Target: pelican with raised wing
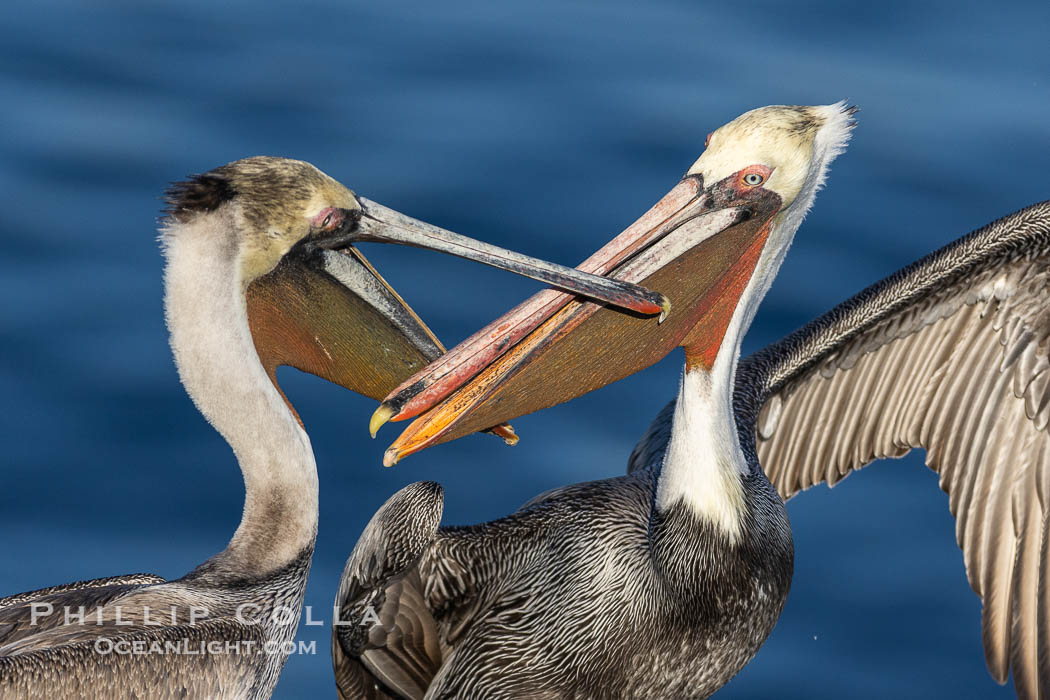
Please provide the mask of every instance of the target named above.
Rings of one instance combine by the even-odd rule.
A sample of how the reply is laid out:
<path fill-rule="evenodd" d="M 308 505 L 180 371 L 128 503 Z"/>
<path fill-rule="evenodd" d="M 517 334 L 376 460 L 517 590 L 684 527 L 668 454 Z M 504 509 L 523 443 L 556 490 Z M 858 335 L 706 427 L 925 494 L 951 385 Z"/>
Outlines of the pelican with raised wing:
<path fill-rule="evenodd" d="M 425 447 L 580 395 L 652 364 L 678 345 L 685 348 L 685 368 L 677 399 L 662 412 L 630 456 L 628 476 L 564 487 L 537 497 L 507 518 L 474 527 L 438 528 L 443 499 L 437 485 L 414 484 L 393 497 L 373 518 L 346 564 L 338 601 L 347 612 L 378 604 L 380 622 L 370 629 L 336 628 L 333 644 L 337 681 L 347 698 L 365 691 L 397 697 L 707 697 L 730 679 L 757 651 L 782 611 L 793 569 L 793 542 L 782 499 L 822 480 L 833 482 L 875 459 L 922 447 L 950 497 L 970 581 L 984 602 L 983 627 L 988 667 L 1001 683 L 1011 670 L 1019 697 L 1050 698 L 1050 559 L 1048 555 L 1050 344 L 1050 203 L 1035 205 L 970 234 L 856 296 L 787 338 L 739 361 L 741 341 L 829 167 L 848 140 L 853 112 L 841 104 L 822 107 L 768 107 L 749 112 L 711 134 L 704 154 L 664 199 L 583 266 L 666 293 L 677 311 L 660 327 L 644 328 L 631 316 L 549 292 L 539 294 L 405 382 L 379 409 L 393 419 L 418 416 L 386 453 L 388 464 Z"/>
<path fill-rule="evenodd" d="M 290 364 L 377 399 L 444 351 L 437 339 L 351 243 L 358 241 L 382 241 L 426 247 L 491 264 L 648 313 L 666 312 L 666 299 L 632 285 L 591 276 L 474 241 L 409 218 L 361 198 L 308 163 L 260 156 L 231 163 L 172 187 L 161 237 L 166 259 L 165 306 L 173 353 L 183 383 L 199 410 L 230 444 L 242 470 L 246 491 L 242 520 L 226 549 L 174 582 L 144 573 L 77 582 L 0 599 L 0 697 L 141 698 L 264 698 L 272 692 L 297 625 L 318 526 L 318 481 L 311 444 L 301 422 L 275 381 L 275 367 Z"/>

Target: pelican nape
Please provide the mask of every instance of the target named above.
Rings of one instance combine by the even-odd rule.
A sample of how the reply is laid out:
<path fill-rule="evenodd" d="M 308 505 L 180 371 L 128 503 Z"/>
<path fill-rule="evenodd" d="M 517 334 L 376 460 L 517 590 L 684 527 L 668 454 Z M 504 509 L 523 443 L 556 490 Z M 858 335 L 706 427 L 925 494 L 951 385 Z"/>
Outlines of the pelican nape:
<path fill-rule="evenodd" d="M 857 295 L 779 342 L 738 362 L 741 341 L 834 157 L 847 145 L 854 111 L 841 103 L 822 107 L 767 107 L 747 113 L 709 135 L 706 150 L 671 193 L 581 267 L 664 291 L 677 309 L 663 326 L 643 328 L 630 316 L 548 291 L 534 296 L 401 385 L 379 408 L 382 419 L 417 418 L 388 449 L 386 463 L 491 424 L 562 402 L 649 366 L 679 345 L 685 348 L 685 369 L 677 398 L 662 411 L 631 454 L 626 476 L 563 487 L 538 496 L 510 516 L 478 526 L 438 528 L 444 499 L 439 485 L 421 481 L 395 494 L 373 517 L 346 563 L 337 600 L 346 618 L 373 604 L 381 621 L 371 628 L 333 629 L 333 662 L 341 697 L 463 698 L 474 697 L 707 697 L 728 681 L 757 651 L 780 616 L 793 570 L 793 542 L 782 499 L 823 480 L 832 483 L 876 459 L 923 447 L 950 498 L 970 582 L 984 602 L 983 631 L 988 668 L 999 683 L 1010 673 L 1022 698 L 1050 698 L 1050 517 L 1050 326 L 1045 312 L 1050 291 L 1050 201 L 1035 205 L 973 232 Z M 466 361 L 484 352 L 484 368 Z"/>
<path fill-rule="evenodd" d="M 268 698 L 286 658 L 282 644 L 294 637 L 317 529 L 318 480 L 309 437 L 275 381 L 276 366 L 291 365 L 377 399 L 444 351 L 440 343 L 351 243 L 361 240 L 393 242 L 430 248 L 490 264 L 647 313 L 666 312 L 666 299 L 632 285 L 600 278 L 496 248 L 417 221 L 362 198 L 305 162 L 260 156 L 238 161 L 172 186 L 161 236 L 165 257 L 165 306 L 173 353 L 183 384 L 199 410 L 230 444 L 243 472 L 246 494 L 242 520 L 226 548 L 177 581 L 141 573 L 72 583 L 0 599 L 0 697 Z M 103 653 L 133 641 L 144 653 Z"/>

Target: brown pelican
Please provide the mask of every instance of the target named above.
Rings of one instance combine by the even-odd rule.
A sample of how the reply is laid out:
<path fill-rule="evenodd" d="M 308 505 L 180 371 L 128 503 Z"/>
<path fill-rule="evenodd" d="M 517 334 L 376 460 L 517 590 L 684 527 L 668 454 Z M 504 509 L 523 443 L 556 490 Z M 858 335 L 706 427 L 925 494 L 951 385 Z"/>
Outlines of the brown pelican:
<path fill-rule="evenodd" d="M 356 195 L 311 165 L 299 161 L 262 157 L 238 161 L 172 186 L 161 238 L 166 257 L 165 306 L 174 357 L 182 380 L 197 407 L 230 444 L 242 470 L 246 492 L 242 521 L 225 549 L 177 581 L 139 574 L 71 583 L 0 599 L 0 697 L 268 697 L 276 682 L 298 621 L 317 528 L 318 480 L 310 442 L 298 417 L 275 382 L 275 367 L 290 364 L 377 399 L 443 351 L 437 339 L 351 244 L 356 241 L 385 241 L 426 247 L 478 260 L 650 312 L 660 312 L 666 300 L 633 286 L 593 277 L 476 242 L 404 216 Z"/>
<path fill-rule="evenodd" d="M 1033 206 L 980 229 L 875 285 L 774 345 L 738 362 L 740 342 L 832 160 L 848 141 L 851 111 L 840 104 L 827 107 L 768 107 L 748 113 L 709 135 L 708 148 L 671 193 L 586 265 L 667 293 L 677 310 L 663 326 L 644 331 L 632 317 L 591 304 L 537 295 L 414 377 L 384 402 L 383 417 L 422 414 L 388 450 L 388 461 L 511 417 L 563 401 L 647 366 L 679 344 L 685 348 L 685 369 L 677 399 L 661 412 L 630 457 L 628 476 L 563 487 L 539 496 L 506 518 L 473 527 L 438 528 L 443 496 L 435 484 L 415 484 L 394 495 L 372 519 L 347 562 L 337 601 L 348 619 L 373 606 L 380 620 L 372 627 L 336 627 L 332 646 L 338 684 L 345 697 L 706 697 L 749 661 L 773 627 L 787 595 L 793 564 L 793 543 L 782 499 L 825 479 L 832 483 L 875 459 L 922 447 L 950 497 L 970 582 L 984 602 L 983 629 L 988 667 L 1004 683 L 1011 669 L 1019 697 L 1050 697 L 1050 555 L 1047 544 L 1050 502 L 1050 360 L 1050 328 L 1045 311 L 1050 279 L 1050 201 Z M 509 350 L 493 350 L 509 332 L 518 340 Z M 479 351 L 486 357 L 481 373 L 468 360 Z M 420 388 L 439 398 L 417 400 Z"/>

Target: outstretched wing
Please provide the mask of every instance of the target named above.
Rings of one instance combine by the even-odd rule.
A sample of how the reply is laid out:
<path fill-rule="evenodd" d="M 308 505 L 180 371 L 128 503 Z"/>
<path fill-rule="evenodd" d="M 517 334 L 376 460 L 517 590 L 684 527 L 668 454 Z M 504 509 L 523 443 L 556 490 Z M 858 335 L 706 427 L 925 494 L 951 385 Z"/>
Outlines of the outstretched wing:
<path fill-rule="evenodd" d="M 964 237 L 868 289 L 797 332 L 745 359 L 738 370 L 735 399 L 742 444 L 754 447 L 769 478 L 784 498 L 825 480 L 829 485 L 880 457 L 900 457 L 916 446 L 927 449 L 927 464 L 940 474 L 940 485 L 948 494 L 970 583 L 983 602 L 983 638 L 989 671 L 1001 683 L 1012 668 L 1019 697 L 1050 698 L 1050 552 L 1048 548 L 1050 495 L 1050 201 L 1012 214 Z M 664 426 L 654 424 L 650 437 L 636 448 L 634 460 L 655 459 Z"/>

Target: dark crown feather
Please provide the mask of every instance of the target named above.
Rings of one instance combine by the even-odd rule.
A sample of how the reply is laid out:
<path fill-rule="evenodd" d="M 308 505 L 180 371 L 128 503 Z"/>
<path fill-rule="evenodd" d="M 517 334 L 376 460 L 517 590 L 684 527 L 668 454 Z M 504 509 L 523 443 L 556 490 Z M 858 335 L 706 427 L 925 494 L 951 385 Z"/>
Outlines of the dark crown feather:
<path fill-rule="evenodd" d="M 213 172 L 191 176 L 185 181 L 171 183 L 165 194 L 165 215 L 183 223 L 197 213 L 207 213 L 215 210 L 224 203 L 234 198 L 237 193 L 229 179 Z"/>

